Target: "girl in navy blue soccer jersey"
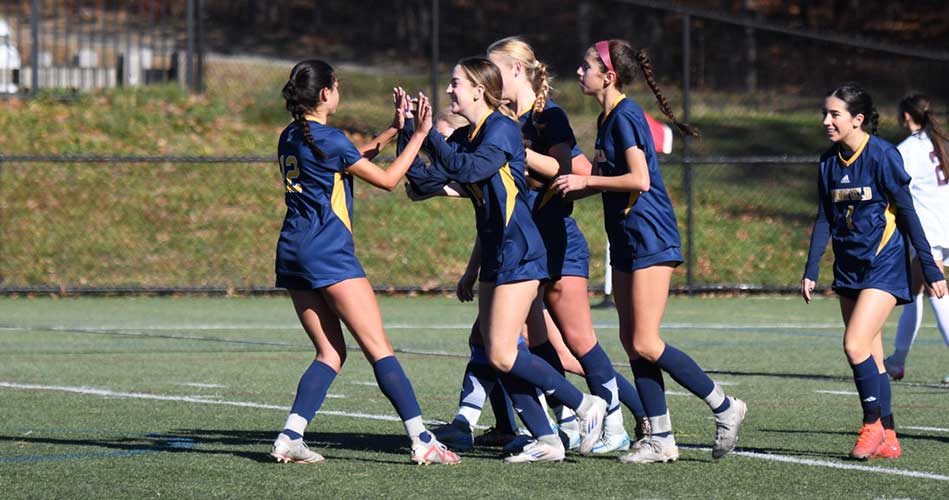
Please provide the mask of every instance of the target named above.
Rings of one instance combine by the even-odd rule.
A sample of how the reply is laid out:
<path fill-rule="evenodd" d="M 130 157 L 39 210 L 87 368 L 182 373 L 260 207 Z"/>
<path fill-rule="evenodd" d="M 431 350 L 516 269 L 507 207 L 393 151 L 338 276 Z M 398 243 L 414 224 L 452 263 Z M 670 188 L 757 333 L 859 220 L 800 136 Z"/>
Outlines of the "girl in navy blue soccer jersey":
<path fill-rule="evenodd" d="M 501 113 L 502 78 L 498 69 L 489 59 L 473 57 L 462 60 L 455 66 L 447 92 L 451 99 L 451 110 L 466 117 L 471 125 L 456 130 L 447 141 L 436 133 L 430 132 L 424 148 L 433 162 L 430 167 L 419 169 L 413 179 L 416 189 L 424 194 L 437 191 L 451 180 L 461 183 L 476 209 L 478 236 L 481 248 L 479 303 L 480 330 L 489 364 L 513 381 L 526 382 L 528 386 L 513 387 L 505 383 L 513 398 L 531 395 L 535 386 L 575 411 L 580 419 L 581 453 L 590 453 L 601 432 L 607 403 L 599 397 L 582 394 L 545 361 L 525 350 L 518 350 L 518 339 L 541 280 L 548 279 L 546 250 L 531 215 L 526 194 L 524 151 L 519 125 Z M 564 458 L 564 446 L 550 428 L 539 425 L 530 429 L 537 439 L 520 454 L 505 458 L 507 462 L 558 461 Z"/>
<path fill-rule="evenodd" d="M 533 217 L 546 246 L 548 268 L 551 278 L 544 286 L 543 300 L 557 328 L 549 330 L 552 335 L 562 334 L 564 343 L 579 361 L 591 392 L 606 400 L 609 406 L 603 437 L 594 447 L 593 453 L 602 453 L 629 448 L 629 438 L 624 428 L 620 404 L 621 400 L 628 405 L 635 416 L 646 418 L 635 388 L 623 377 L 615 372 L 608 357 L 599 344 L 593 328 L 588 296 L 589 252 L 586 240 L 572 216 L 572 202 L 557 195 L 549 180 L 561 173 L 571 173 L 575 166 L 586 163 L 585 173 L 589 173 L 589 163 L 578 146 L 566 114 L 549 96 L 550 88 L 546 66 L 537 60 L 531 46 L 515 36 L 495 41 L 487 50 L 489 59 L 500 68 L 504 84 L 502 97 L 517 115 L 526 144 L 526 159 L 530 177 L 539 181 L 539 187 L 529 192 Z M 555 349 L 542 332 L 539 340 L 531 340 L 531 350 L 564 372 Z M 533 330 L 543 330 L 543 324 Z"/>
<path fill-rule="evenodd" d="M 801 284 L 801 294 L 808 303 L 818 278 L 819 262 L 828 242 L 832 239 L 835 259 L 833 289 L 838 294 L 845 327 L 844 350 L 851 366 L 863 410 L 863 425 L 850 455 L 856 459 L 899 457 L 901 452 L 896 436 L 892 413 L 890 384 L 883 365 L 882 327 L 895 305 L 911 302 L 907 236 L 917 252 L 926 281 L 933 295 L 940 297 L 946 295 L 946 281 L 940 269 L 935 265 L 927 240 L 915 211 L 908 185 L 911 179 L 904 169 L 901 155 L 894 146 L 876 136 L 878 116 L 868 93 L 857 84 L 848 83 L 827 94 L 824 101 L 823 126 L 833 146 L 821 157 L 818 178 L 818 211 L 813 228 L 807 262 Z"/>
<path fill-rule="evenodd" d="M 385 333 L 378 305 L 370 284 L 355 254 L 352 227 L 353 175 L 371 184 L 390 191 L 396 187 L 415 157 L 431 126 L 431 110 L 426 98 L 420 95 L 419 113 L 422 123 L 400 156 L 385 170 L 369 160 L 393 138 L 404 121 L 405 95 L 395 92 L 396 116 L 392 126 L 360 151 L 338 130 L 327 125 L 328 118 L 335 113 L 339 102 L 339 85 L 332 67 L 323 61 L 307 60 L 295 65 L 282 92 L 293 120 L 280 135 L 278 146 L 279 161 L 285 182 L 287 211 L 276 249 L 276 285 L 288 290 L 301 323 L 316 349 L 316 358 L 300 379 L 295 400 L 283 430 L 274 441 L 271 455 L 279 462 L 318 463 L 324 460 L 322 456 L 308 449 L 302 438 L 306 426 L 320 408 L 330 385 L 346 360 L 346 348 L 340 321 L 352 332 L 373 369 L 379 387 L 397 410 L 411 440 L 411 460 L 420 463 L 454 464 L 461 460 L 435 439 L 424 427 L 419 406 L 410 383 L 395 356 Z"/>
<path fill-rule="evenodd" d="M 672 434 L 661 370 L 668 372 L 674 380 L 707 403 L 716 418 L 716 434 L 711 456 L 719 459 L 734 448 L 746 410 L 745 403 L 728 395 L 686 354 L 660 339 L 660 324 L 667 300 L 673 269 L 682 262 L 679 236 L 674 213 L 660 174 L 655 148 L 642 108 L 622 93 L 622 89 L 633 82 L 635 68 L 640 67 L 662 110 L 685 134 L 698 135 L 693 128 L 676 120 L 654 80 L 650 61 L 644 50 L 635 50 L 624 40 L 600 41 L 588 49 L 577 72 L 582 92 L 597 99 L 603 110 L 599 117 L 596 142 L 595 176 L 561 175 L 553 184 L 563 196 L 583 196 L 602 191 L 605 227 L 610 243 L 610 264 L 613 270 L 613 287 L 620 328 L 620 339 L 626 349 L 645 412 L 650 421 L 652 434 L 639 441 L 635 451 L 620 458 L 625 464 L 675 461 L 679 454 Z"/>

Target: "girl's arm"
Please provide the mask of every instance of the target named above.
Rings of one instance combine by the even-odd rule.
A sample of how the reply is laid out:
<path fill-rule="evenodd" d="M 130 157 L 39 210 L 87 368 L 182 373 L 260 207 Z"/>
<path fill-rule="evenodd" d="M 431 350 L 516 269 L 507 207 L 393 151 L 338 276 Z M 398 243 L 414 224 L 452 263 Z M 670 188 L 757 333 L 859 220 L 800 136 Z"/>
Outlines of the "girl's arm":
<path fill-rule="evenodd" d="M 477 279 L 480 266 L 481 256 L 481 251 L 480 240 L 476 237 L 475 242 L 464 273 L 457 283 L 456 292 L 458 299 L 462 302 L 467 302 L 473 300 L 474 295 L 473 291 L 473 287 Z"/>
<path fill-rule="evenodd" d="M 499 146 L 486 140 L 474 151 L 469 153 L 456 150 L 450 146 L 442 136 L 433 130 L 429 131 L 426 151 L 428 152 L 433 163 L 439 167 L 454 180 L 463 183 L 474 183 L 493 176 L 507 161 L 507 155 Z"/>
<path fill-rule="evenodd" d="M 569 193 L 580 192 L 570 197 L 584 197 L 599 191 L 632 192 L 647 192 L 650 187 L 650 177 L 646 160 L 643 151 L 637 147 L 633 146 L 623 151 L 629 169 L 628 173 L 617 176 L 603 176 L 593 175 L 589 176 L 577 175 L 561 175 L 554 182 L 554 186 L 565 198 Z"/>
<path fill-rule="evenodd" d="M 417 129 L 405 146 L 403 150 L 387 169 L 383 169 L 364 158 L 351 166 L 346 171 L 379 188 L 389 191 L 393 190 L 412 165 L 432 125 L 431 108 L 426 97 L 420 93 L 419 102 L 419 121 Z"/>
<path fill-rule="evenodd" d="M 406 117 L 406 112 L 410 112 L 408 105 L 408 100 L 404 91 L 401 87 L 393 88 L 393 101 L 395 108 L 395 113 L 392 124 L 383 132 L 369 142 L 358 148 L 363 157 L 369 160 L 373 159 L 397 136 L 404 125 Z"/>
<path fill-rule="evenodd" d="M 825 195 L 822 189 L 819 188 L 819 197 L 818 210 L 812 230 L 807 260 L 803 277 L 801 283 L 801 294 L 807 304 L 811 299 L 811 293 L 814 289 L 819 276 L 819 263 L 830 239 L 830 224 L 826 216 L 825 209 Z"/>
<path fill-rule="evenodd" d="M 896 215 L 897 225 L 901 231 L 907 234 L 920 262 L 925 279 L 932 293 L 939 298 L 947 293 L 945 276 L 933 259 L 930 246 L 915 210 L 908 185 L 904 185 L 890 192 L 890 198 L 897 210 Z"/>
<path fill-rule="evenodd" d="M 564 143 L 560 143 L 553 146 L 548 150 L 551 155 L 545 155 L 535 152 L 529 148 L 525 150 L 526 156 L 525 158 L 527 167 L 533 172 L 547 178 L 553 178 L 559 175 L 567 174 L 571 173 L 571 165 L 572 161 L 571 152 L 571 147 Z"/>

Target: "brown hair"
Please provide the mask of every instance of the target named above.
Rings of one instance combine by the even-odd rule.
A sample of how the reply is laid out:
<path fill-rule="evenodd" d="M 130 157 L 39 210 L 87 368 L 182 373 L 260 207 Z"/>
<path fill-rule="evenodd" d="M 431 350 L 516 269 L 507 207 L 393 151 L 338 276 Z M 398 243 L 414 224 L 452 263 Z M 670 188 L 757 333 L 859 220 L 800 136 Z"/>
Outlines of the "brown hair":
<path fill-rule="evenodd" d="M 848 112 L 853 116 L 863 114 L 865 118 L 862 127 L 868 132 L 873 135 L 877 135 L 879 126 L 879 114 L 869 94 L 859 83 L 853 82 L 849 82 L 840 86 L 828 93 L 825 97 L 834 97 L 839 99 L 845 103 Z"/>
<path fill-rule="evenodd" d="M 655 79 L 651 61 L 645 49 L 634 49 L 627 41 L 619 39 L 610 39 L 609 44 L 609 54 L 614 72 L 617 76 L 616 85 L 618 89 L 633 82 L 635 78 L 635 71 L 637 67 L 641 70 L 645 81 L 654 94 L 660 109 L 676 126 L 683 133 L 690 136 L 699 137 L 699 130 L 693 126 L 678 120 L 672 110 L 666 98 L 662 93 Z M 600 71 L 605 73 L 608 69 L 604 62 L 600 58 Z M 596 51 L 591 46 L 591 50 Z"/>
<path fill-rule="evenodd" d="M 516 114 L 505 105 L 502 100 L 503 80 L 499 69 L 495 64 L 485 57 L 475 56 L 462 59 L 457 63 L 462 69 L 465 75 L 471 84 L 476 86 L 480 85 L 484 87 L 484 97 L 487 104 L 490 108 L 498 110 L 507 116 L 514 118 L 516 121 Z"/>
<path fill-rule="evenodd" d="M 949 163 L 947 163 L 947 152 L 946 147 L 949 140 L 936 121 L 929 99 L 924 95 L 917 93 L 911 93 L 899 101 L 898 108 L 898 119 L 901 125 L 905 125 L 905 114 L 908 114 L 912 121 L 921 126 L 931 141 L 941 170 L 946 178 L 949 178 Z"/>
<path fill-rule="evenodd" d="M 308 123 L 305 117 L 307 113 L 315 110 L 319 103 L 320 93 L 323 88 L 332 88 L 336 80 L 335 73 L 332 67 L 326 62 L 314 59 L 300 62 L 292 68 L 288 81 L 282 89 L 282 95 L 286 102 L 286 108 L 290 113 L 294 122 L 304 135 L 304 140 L 316 157 L 321 160 L 326 159 L 326 155 L 316 146 Z"/>

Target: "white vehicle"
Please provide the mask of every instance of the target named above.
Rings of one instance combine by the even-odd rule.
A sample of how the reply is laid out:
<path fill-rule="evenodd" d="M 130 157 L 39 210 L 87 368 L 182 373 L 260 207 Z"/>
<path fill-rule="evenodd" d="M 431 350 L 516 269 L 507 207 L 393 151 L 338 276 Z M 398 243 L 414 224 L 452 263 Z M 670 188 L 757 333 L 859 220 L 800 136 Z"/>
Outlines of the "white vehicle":
<path fill-rule="evenodd" d="M 7 93 L 12 94 L 18 91 L 18 81 L 21 64 L 19 53 L 11 39 L 9 24 L 4 20 L 0 18 L 0 94 Z"/>

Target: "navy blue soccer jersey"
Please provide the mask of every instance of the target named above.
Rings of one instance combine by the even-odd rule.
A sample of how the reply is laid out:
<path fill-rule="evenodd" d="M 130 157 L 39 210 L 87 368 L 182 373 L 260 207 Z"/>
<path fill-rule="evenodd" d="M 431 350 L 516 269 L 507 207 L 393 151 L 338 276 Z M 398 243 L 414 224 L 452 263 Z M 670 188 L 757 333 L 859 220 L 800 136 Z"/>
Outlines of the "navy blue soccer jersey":
<path fill-rule="evenodd" d="M 612 267 L 628 272 L 664 262 L 682 263 L 681 246 L 676 219 L 670 199 L 663 182 L 650 130 L 642 109 L 635 102 L 623 95 L 605 114 L 601 114 L 598 120 L 595 163 L 601 176 L 620 176 L 630 172 L 625 153 L 632 146 L 643 151 L 648 167 L 650 186 L 649 191 L 621 192 L 604 191 L 602 195 L 605 227 L 610 243 L 610 262 Z"/>
<path fill-rule="evenodd" d="M 433 163 L 428 167 L 414 166 L 409 177 L 422 192 L 433 192 L 451 181 L 460 183 L 475 207 L 477 231 L 482 250 L 482 257 L 479 280 L 499 285 L 516 281 L 547 278 L 546 251 L 529 209 L 525 176 L 524 149 L 518 124 L 496 111 L 484 116 L 478 124 L 458 128 L 447 141 L 433 129 L 426 140 L 425 149 Z"/>
<path fill-rule="evenodd" d="M 544 186 L 529 193 L 529 200 L 535 222 L 543 239 L 548 254 L 548 271 L 551 277 L 555 279 L 561 276 L 576 276 L 589 277 L 589 250 L 587 242 L 572 216 L 573 202 L 562 198 L 548 181 Z M 562 108 L 553 101 L 548 99 L 543 110 L 538 113 L 532 109 L 520 115 L 521 130 L 526 146 L 537 153 L 550 156 L 550 147 L 560 144 L 565 144 L 571 148 L 571 157 L 575 157 L 583 154 L 578 146 L 566 113 Z"/>
<path fill-rule="evenodd" d="M 280 135 L 278 146 L 278 157 L 285 185 L 286 214 L 277 245 L 275 267 L 278 287 L 298 289 L 312 289 L 324 287 L 346 279 L 366 276 L 355 255 L 352 231 L 353 179 L 345 170 L 361 159 L 362 155 L 341 131 L 315 121 L 308 121 L 314 143 L 325 155 L 325 160 L 315 157 L 295 122 L 288 125 Z"/>
<path fill-rule="evenodd" d="M 833 288 L 844 295 L 868 288 L 884 290 L 895 296 L 899 303 L 911 302 L 907 232 L 913 236 L 913 245 L 925 249 L 921 262 L 928 278 L 936 276 L 929 268 L 935 265 L 928 262 L 929 248 L 914 211 L 908 189 L 910 178 L 903 166 L 901 155 L 893 145 L 875 136 L 868 135 L 862 145 L 853 153 L 842 151 L 840 145 L 835 145 L 820 158 L 818 180 L 819 209 L 805 272 L 805 278 L 817 281 L 819 261 L 827 242 L 827 237 L 820 233 L 829 233 L 835 255 Z M 897 224 L 900 217 L 904 218 L 902 224 Z"/>

